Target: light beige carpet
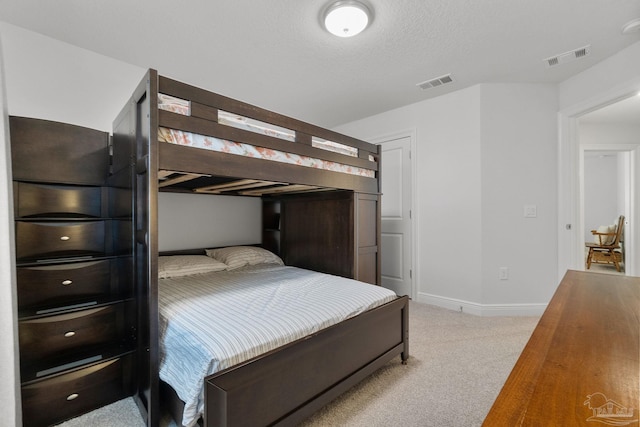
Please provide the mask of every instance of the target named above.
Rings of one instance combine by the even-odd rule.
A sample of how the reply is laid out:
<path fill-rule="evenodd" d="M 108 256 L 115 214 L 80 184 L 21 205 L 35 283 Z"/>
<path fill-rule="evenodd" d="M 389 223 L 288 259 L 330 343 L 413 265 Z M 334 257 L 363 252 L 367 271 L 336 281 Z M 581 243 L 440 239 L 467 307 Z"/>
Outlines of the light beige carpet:
<path fill-rule="evenodd" d="M 303 423 L 303 427 L 347 426 L 368 427 L 385 426 L 452 427 L 480 426 L 538 321 L 538 317 L 479 317 L 418 303 L 410 302 L 410 359 L 406 366 L 396 359 L 324 408 Z M 142 427 L 143 423 L 132 400 L 126 399 L 62 424 L 65 427 Z M 165 420 L 164 425 L 174 424 Z"/>

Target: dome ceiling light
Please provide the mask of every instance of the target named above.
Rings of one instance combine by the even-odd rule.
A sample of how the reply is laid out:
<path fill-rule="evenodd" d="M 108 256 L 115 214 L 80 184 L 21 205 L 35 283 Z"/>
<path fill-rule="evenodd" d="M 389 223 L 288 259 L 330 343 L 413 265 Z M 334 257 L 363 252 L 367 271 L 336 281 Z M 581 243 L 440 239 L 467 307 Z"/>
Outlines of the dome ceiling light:
<path fill-rule="evenodd" d="M 360 2 L 355 0 L 351 1 L 338 1 L 333 3 L 326 9 L 323 20 L 325 28 L 331 33 L 339 37 L 351 37 L 356 35 L 363 31 L 367 27 L 371 20 L 371 13 L 367 6 Z"/>

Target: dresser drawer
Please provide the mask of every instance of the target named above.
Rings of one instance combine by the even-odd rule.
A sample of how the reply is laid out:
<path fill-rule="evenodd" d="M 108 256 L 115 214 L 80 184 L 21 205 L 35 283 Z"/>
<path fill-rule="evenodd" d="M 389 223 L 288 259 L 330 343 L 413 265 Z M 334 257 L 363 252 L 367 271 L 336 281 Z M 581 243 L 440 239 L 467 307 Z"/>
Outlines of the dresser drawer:
<path fill-rule="evenodd" d="M 131 395 L 132 356 L 128 355 L 117 359 L 108 361 L 72 372 L 29 384 L 22 387 L 23 424 L 30 427 L 46 426 L 66 420 Z"/>
<path fill-rule="evenodd" d="M 21 361 L 25 366 L 38 362 L 50 357 L 68 355 L 90 346 L 122 342 L 126 339 L 127 327 L 127 311 L 124 303 L 40 318 L 19 321 L 19 338 Z"/>
<path fill-rule="evenodd" d="M 105 221 L 69 222 L 34 222 L 16 221 L 16 251 L 18 259 L 39 259 L 55 257 L 86 255 L 105 255 Z"/>
<path fill-rule="evenodd" d="M 101 260 L 94 261 L 55 265 L 18 267 L 17 272 L 18 305 L 20 309 L 45 306 L 50 307 L 56 304 L 61 305 L 71 302 L 97 300 L 107 298 L 111 295 L 121 294 L 117 281 L 120 278 L 111 276 L 112 266 L 117 260 Z"/>
<path fill-rule="evenodd" d="M 96 185 L 102 185 L 108 176 L 109 166 L 108 133 L 73 125 L 45 120 L 11 116 L 10 121 L 11 151 L 13 174 L 15 180 Z"/>
<path fill-rule="evenodd" d="M 36 217 L 40 216 L 55 217 L 93 217 L 98 218 L 102 217 L 102 187 L 88 187 L 53 185 L 44 185 L 19 182 L 15 183 L 14 192 L 15 217 Z"/>

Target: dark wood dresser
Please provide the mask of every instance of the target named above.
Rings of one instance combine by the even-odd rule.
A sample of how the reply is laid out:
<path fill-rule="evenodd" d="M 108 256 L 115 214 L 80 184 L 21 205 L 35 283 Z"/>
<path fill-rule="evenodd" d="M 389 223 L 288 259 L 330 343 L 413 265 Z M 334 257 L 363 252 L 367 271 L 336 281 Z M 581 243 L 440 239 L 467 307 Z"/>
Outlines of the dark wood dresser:
<path fill-rule="evenodd" d="M 120 215 L 119 202 L 123 197 L 118 188 L 107 186 L 110 169 L 108 133 L 66 124 L 30 118 L 10 117 L 10 124 L 15 222 L 15 244 L 23 421 L 25 426 L 45 426 L 63 421 L 132 394 L 135 336 L 135 301 L 132 290 L 132 269 L 130 219 L 125 212 Z"/>
<path fill-rule="evenodd" d="M 484 422 L 483 426 L 635 426 L 639 426 L 640 380 L 640 278 L 587 272 L 568 271 L 558 288 Z"/>

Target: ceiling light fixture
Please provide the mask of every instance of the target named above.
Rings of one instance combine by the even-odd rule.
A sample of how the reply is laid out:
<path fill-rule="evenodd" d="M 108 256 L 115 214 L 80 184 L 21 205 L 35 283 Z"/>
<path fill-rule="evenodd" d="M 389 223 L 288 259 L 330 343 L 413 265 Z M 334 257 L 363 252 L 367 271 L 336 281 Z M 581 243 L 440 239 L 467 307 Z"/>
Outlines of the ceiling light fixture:
<path fill-rule="evenodd" d="M 622 28 L 622 34 L 626 34 L 625 35 L 640 31 L 640 18 L 637 18 L 625 24 Z"/>
<path fill-rule="evenodd" d="M 368 7 L 359 1 L 351 0 L 339 1 L 333 3 L 325 10 L 323 23 L 326 29 L 331 33 L 339 37 L 351 37 L 356 35 L 363 31 L 368 25 L 371 20 L 371 13 Z"/>

